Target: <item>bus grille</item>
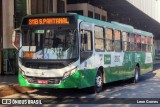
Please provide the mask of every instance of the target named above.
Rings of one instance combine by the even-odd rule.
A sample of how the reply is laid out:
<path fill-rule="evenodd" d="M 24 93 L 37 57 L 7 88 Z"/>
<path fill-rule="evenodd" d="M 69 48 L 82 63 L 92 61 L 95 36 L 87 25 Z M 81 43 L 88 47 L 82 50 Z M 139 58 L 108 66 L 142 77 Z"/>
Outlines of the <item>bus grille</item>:
<path fill-rule="evenodd" d="M 39 80 L 48 80 L 48 84 L 59 84 L 62 79 L 62 77 L 58 77 L 50 78 L 44 78 L 40 77 L 42 78 L 36 77 L 26 77 L 27 81 L 30 83 L 39 84 L 38 81 Z"/>
<path fill-rule="evenodd" d="M 55 69 L 59 69 L 65 67 L 63 64 L 59 63 L 39 63 L 35 62 L 31 63 L 32 62 L 26 62 L 24 66 L 29 67 L 27 68 L 41 69 L 53 69 L 54 68 Z"/>

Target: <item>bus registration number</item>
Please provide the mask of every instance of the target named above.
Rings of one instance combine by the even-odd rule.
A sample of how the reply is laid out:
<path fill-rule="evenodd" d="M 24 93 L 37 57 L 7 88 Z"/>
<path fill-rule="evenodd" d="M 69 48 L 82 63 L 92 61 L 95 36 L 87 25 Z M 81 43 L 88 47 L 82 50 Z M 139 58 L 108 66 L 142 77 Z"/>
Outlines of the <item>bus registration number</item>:
<path fill-rule="evenodd" d="M 40 84 L 48 84 L 48 80 L 38 80 L 37 82 Z"/>

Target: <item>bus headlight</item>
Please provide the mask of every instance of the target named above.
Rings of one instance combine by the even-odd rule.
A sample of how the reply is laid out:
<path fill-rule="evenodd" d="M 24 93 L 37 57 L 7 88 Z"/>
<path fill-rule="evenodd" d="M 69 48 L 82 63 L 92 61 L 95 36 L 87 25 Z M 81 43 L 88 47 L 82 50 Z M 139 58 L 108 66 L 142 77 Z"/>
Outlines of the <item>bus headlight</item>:
<path fill-rule="evenodd" d="M 62 81 L 63 80 L 75 73 L 77 71 L 77 67 L 76 67 L 71 70 L 64 73 L 63 77 Z"/>
<path fill-rule="evenodd" d="M 71 72 L 70 71 L 66 71 L 68 72 L 65 72 L 63 76 L 63 80 L 68 77 L 69 77 Z"/>
<path fill-rule="evenodd" d="M 23 77 L 25 76 L 25 72 L 20 68 L 19 69 L 20 74 L 21 73 Z"/>

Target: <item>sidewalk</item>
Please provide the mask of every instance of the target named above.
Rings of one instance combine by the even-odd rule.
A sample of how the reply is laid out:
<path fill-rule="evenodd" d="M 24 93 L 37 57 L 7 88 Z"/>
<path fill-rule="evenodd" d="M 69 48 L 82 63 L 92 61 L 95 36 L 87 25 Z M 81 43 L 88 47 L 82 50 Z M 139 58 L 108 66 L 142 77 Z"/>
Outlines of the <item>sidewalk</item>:
<path fill-rule="evenodd" d="M 5 86 L 13 85 L 18 84 L 18 79 L 17 75 L 2 75 L 4 76 L 0 75 L 0 88 L 4 87 Z"/>
<path fill-rule="evenodd" d="M 22 94 L 30 92 L 36 90 L 28 87 L 23 87 L 18 85 L 18 79 L 17 75 L 6 75 L 4 76 L 0 76 L 0 98 L 4 98 L 3 97 L 15 94 L 21 93 Z"/>

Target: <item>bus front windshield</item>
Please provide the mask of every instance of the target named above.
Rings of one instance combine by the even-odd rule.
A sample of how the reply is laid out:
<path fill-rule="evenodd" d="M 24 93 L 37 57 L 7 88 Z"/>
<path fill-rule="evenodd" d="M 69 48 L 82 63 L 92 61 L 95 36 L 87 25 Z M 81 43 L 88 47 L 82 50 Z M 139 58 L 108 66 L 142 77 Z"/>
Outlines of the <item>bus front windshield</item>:
<path fill-rule="evenodd" d="M 78 43 L 77 30 L 75 29 L 33 29 L 35 30 L 29 29 L 22 29 L 22 45 L 21 58 L 32 59 L 50 59 L 54 60 L 63 59 L 71 59 L 78 58 Z"/>

